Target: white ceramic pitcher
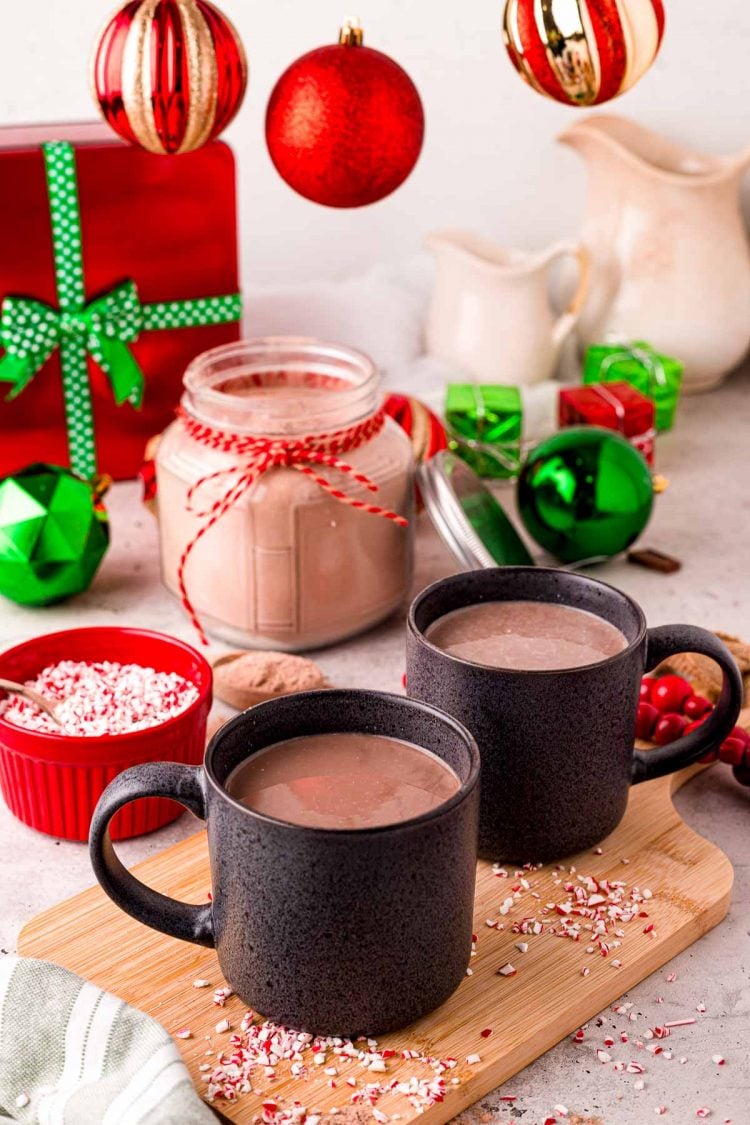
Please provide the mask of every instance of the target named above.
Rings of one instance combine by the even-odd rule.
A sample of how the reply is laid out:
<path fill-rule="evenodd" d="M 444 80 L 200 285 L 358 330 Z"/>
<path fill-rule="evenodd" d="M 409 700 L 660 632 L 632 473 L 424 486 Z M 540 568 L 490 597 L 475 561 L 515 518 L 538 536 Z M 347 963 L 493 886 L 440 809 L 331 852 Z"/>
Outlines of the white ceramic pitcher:
<path fill-rule="evenodd" d="M 480 381 L 524 385 L 545 381 L 554 374 L 562 345 L 575 326 L 588 288 L 588 259 L 584 248 L 572 242 L 560 242 L 542 252 L 534 253 L 497 247 L 465 231 L 444 231 L 428 235 L 426 241 L 436 260 L 436 280 L 426 328 L 427 352 Z M 554 311 L 549 298 L 550 271 L 555 261 L 570 256 L 577 261 L 579 274 L 577 290 L 570 305 L 561 314 Z"/>
<path fill-rule="evenodd" d="M 735 158 L 695 154 L 630 121 L 611 115 L 593 115 L 575 121 L 558 138 L 578 151 L 586 162 L 589 174 L 589 192 L 583 239 L 592 259 L 591 285 L 577 331 L 581 343 L 646 340 L 658 350 L 685 362 L 684 390 L 705 391 L 721 382 L 723 376 L 740 362 L 750 346 L 750 253 L 739 201 L 740 179 L 750 160 L 750 148 Z"/>

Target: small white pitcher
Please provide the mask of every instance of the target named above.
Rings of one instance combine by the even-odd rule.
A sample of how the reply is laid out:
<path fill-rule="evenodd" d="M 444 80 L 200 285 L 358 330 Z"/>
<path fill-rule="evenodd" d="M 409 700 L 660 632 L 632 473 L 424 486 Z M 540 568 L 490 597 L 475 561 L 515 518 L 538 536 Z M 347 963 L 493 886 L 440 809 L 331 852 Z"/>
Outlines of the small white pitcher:
<path fill-rule="evenodd" d="M 426 350 L 432 355 L 461 369 L 468 377 L 487 382 L 530 385 L 553 377 L 563 344 L 575 326 L 588 292 L 588 256 L 582 245 L 562 241 L 543 251 L 535 253 L 497 247 L 464 231 L 444 231 L 427 235 L 426 243 L 436 260 L 436 281 L 426 328 Z M 551 307 L 549 289 L 551 265 L 563 257 L 573 257 L 578 264 L 578 288 L 568 308 L 559 314 Z"/>

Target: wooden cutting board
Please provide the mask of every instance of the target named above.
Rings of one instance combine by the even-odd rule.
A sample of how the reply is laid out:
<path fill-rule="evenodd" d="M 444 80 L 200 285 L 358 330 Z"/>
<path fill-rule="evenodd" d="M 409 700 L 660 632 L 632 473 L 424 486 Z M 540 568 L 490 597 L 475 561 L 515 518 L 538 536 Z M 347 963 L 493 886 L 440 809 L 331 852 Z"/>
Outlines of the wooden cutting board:
<path fill-rule="evenodd" d="M 606 957 L 586 952 L 587 944 L 545 933 L 525 938 L 511 931 L 514 922 L 566 897 L 553 865 L 525 874 L 530 884 L 504 916 L 497 911 L 519 881 L 510 865 L 508 878 L 497 877 L 489 863 L 479 863 L 476 902 L 476 951 L 469 974 L 451 999 L 439 1010 L 404 1031 L 382 1038 L 379 1048 L 416 1049 L 428 1055 L 459 1060 L 446 1075 L 446 1100 L 427 1109 L 420 1119 L 427 1125 L 445 1122 L 517 1072 L 716 925 L 728 911 L 734 872 L 726 856 L 684 824 L 672 804 L 671 793 L 694 773 L 695 769 L 633 788 L 625 820 L 596 852 L 583 853 L 570 860 L 561 878 L 575 880 L 579 874 L 622 881 L 653 893 L 643 907 L 650 918 L 637 917 L 625 925 L 621 946 Z M 20 934 L 19 949 L 25 955 L 56 961 L 155 1017 L 172 1032 L 188 1026 L 193 1038 L 177 1040 L 199 1090 L 206 1090 L 199 1067 L 215 1060 L 205 1052 L 227 1046 L 227 1035 L 217 1034 L 214 1025 L 225 1015 L 236 1030 L 246 1007 L 233 996 L 222 1010 L 212 1004 L 212 990 L 192 988 L 194 978 L 207 978 L 214 987 L 224 984 L 214 952 L 154 933 L 118 910 L 97 886 L 37 916 Z M 346 1109 L 346 1121 L 372 1121 L 370 1106 L 354 1109 L 346 1077 L 355 1077 L 359 1088 L 367 1082 L 435 1076 L 427 1064 L 397 1056 L 387 1061 L 387 1073 L 371 1073 L 355 1060 L 341 1065 L 334 1080 L 308 1058 L 309 1077 L 292 1079 L 287 1062 L 278 1064 L 274 1081 L 257 1072 L 252 1084 L 259 1093 L 244 1094 L 235 1104 L 216 1103 L 233 1122 L 252 1122 L 261 1111 L 261 1102 L 272 1096 L 283 1106 L 297 1100 L 312 1113 Z M 135 867 L 138 876 L 161 891 L 191 902 L 206 901 L 210 881 L 205 836 L 202 832 Z M 399 1093 L 382 1096 L 377 1109 L 408 1123 L 419 1116 L 405 1096 Z M 510 961 L 517 971 L 515 976 L 500 976 L 496 970 Z M 503 922 L 503 931 L 486 926 L 487 918 Z M 515 948 L 520 939 L 528 942 L 527 953 Z M 561 921 L 554 910 L 544 920 Z"/>

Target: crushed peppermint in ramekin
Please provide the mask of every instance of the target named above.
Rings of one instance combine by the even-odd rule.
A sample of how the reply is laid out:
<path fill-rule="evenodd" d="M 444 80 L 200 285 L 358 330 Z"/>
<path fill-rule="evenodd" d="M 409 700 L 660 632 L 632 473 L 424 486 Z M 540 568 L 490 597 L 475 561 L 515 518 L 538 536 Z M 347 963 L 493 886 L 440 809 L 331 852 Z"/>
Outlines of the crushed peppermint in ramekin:
<path fill-rule="evenodd" d="M 123 734 L 158 726 L 182 713 L 199 698 L 197 686 L 175 673 L 159 672 L 150 667 L 112 662 L 68 661 L 47 666 L 35 679 L 26 681 L 26 685 L 57 704 L 56 712 L 60 720 L 60 726 L 32 702 L 19 696 L 9 696 L 0 701 L 0 717 L 24 729 L 45 733 L 92 737 Z"/>

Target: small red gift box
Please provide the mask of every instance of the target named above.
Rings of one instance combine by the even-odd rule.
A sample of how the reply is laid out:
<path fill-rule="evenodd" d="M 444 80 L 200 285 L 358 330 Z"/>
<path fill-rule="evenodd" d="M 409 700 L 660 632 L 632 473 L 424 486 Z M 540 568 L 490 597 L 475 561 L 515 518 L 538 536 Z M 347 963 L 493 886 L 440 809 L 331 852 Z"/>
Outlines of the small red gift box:
<path fill-rule="evenodd" d="M 626 382 L 602 384 L 593 384 L 560 389 L 559 398 L 559 424 L 561 428 L 580 424 L 594 425 L 620 432 L 641 452 L 650 467 L 654 465 L 655 410 L 653 401 Z"/>
<path fill-rule="evenodd" d="M 184 369 L 199 352 L 240 338 L 239 316 L 235 168 L 231 149 L 219 142 L 179 157 L 160 157 L 116 140 L 104 125 L 64 126 L 0 129 L 0 302 L 0 341 L 5 350 L 0 363 L 0 476 L 36 460 L 69 465 L 88 477 L 97 469 L 118 479 L 136 476 L 148 438 L 169 424 L 180 396 Z M 66 308 L 64 269 L 69 248 L 71 211 L 76 232 L 80 225 L 79 288 L 69 280 Z M 54 216 L 54 186 L 61 149 L 68 149 L 68 188 Z M 43 323 L 43 333 L 27 347 L 28 326 Z M 84 443 L 89 430 L 89 453 L 76 456 L 74 442 Z"/>

